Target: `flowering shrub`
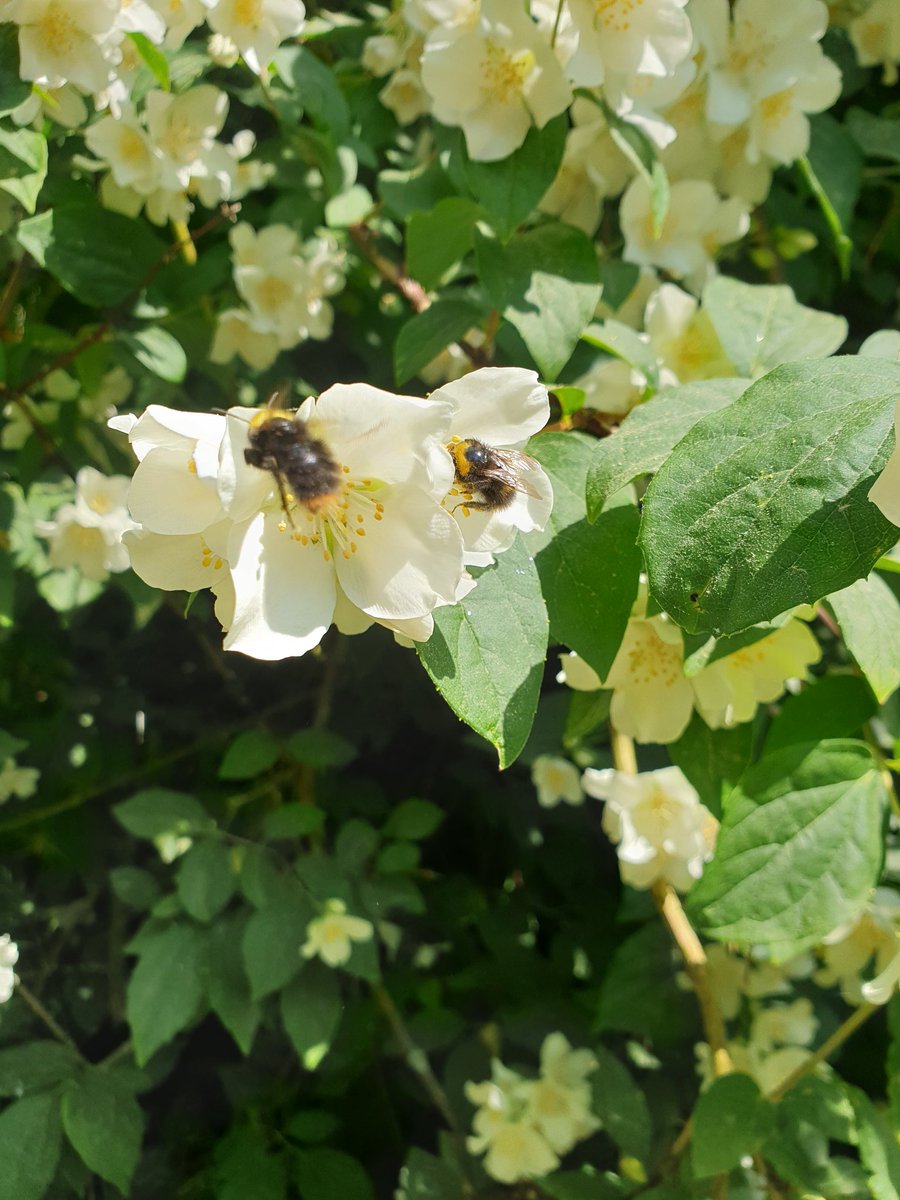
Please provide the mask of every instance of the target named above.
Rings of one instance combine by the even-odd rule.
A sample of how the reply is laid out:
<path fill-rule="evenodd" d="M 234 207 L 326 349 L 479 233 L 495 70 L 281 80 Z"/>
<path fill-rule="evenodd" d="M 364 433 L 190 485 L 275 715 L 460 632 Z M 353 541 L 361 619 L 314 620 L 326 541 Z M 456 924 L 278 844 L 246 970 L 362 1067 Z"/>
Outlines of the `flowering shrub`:
<path fill-rule="evenodd" d="M 897 331 L 900 7 L 895 0 L 405 0 L 325 6 L 293 0 L 0 0 L 0 836 L 0 1200 L 122 1196 L 270 1200 L 566 1200 L 900 1196 L 900 815 L 893 783 L 900 759 L 900 335 Z"/>

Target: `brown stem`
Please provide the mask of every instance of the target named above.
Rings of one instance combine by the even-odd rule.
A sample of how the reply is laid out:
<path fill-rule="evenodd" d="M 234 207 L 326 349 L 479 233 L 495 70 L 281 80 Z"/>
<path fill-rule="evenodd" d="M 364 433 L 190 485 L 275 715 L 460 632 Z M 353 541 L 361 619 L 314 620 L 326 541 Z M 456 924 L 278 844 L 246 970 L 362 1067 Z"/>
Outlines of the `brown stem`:
<path fill-rule="evenodd" d="M 0 296 L 0 335 L 6 340 L 5 328 L 22 283 L 29 256 L 24 254 L 15 263 Z M 20 340 L 17 335 L 14 340 Z M 12 335 L 8 335 L 12 341 Z"/>
<path fill-rule="evenodd" d="M 802 1079 L 824 1061 L 837 1049 L 866 1021 L 882 1006 L 863 1002 L 839 1027 L 831 1036 L 784 1080 L 766 1096 L 772 1102 L 778 1101 Z"/>
<path fill-rule="evenodd" d="M 63 1029 L 33 993 L 16 976 L 15 990 L 29 1008 L 49 1030 L 57 1040 L 71 1048 L 82 1058 L 76 1044 L 69 1034 Z"/>

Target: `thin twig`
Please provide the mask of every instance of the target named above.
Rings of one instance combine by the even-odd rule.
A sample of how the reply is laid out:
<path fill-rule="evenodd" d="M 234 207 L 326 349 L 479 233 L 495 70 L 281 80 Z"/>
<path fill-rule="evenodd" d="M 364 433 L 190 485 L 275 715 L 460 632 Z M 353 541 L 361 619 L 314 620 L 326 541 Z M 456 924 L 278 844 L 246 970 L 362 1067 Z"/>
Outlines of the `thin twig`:
<path fill-rule="evenodd" d="M 38 999 L 22 982 L 17 975 L 15 985 L 15 992 L 20 996 L 27 1006 L 41 1021 L 58 1041 L 74 1050 L 78 1056 L 82 1057 L 74 1040 L 58 1023 Z"/>
<path fill-rule="evenodd" d="M 837 1049 L 866 1021 L 882 1006 L 864 1002 L 836 1029 L 829 1038 L 775 1088 L 767 1094 L 767 1099 L 772 1102 L 778 1101 L 804 1077 L 822 1063 Z"/>

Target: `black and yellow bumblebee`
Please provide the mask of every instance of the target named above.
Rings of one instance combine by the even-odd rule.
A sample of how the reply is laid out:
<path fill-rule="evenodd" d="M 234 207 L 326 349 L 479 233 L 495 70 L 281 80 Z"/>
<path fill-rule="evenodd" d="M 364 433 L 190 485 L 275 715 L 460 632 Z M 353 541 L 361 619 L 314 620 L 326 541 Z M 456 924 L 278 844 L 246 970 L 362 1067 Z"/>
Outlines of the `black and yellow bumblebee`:
<path fill-rule="evenodd" d="M 314 513 L 339 495 L 342 472 L 325 443 L 312 434 L 307 423 L 289 411 L 271 405 L 255 414 L 249 422 L 248 445 L 244 451 L 245 462 L 249 465 L 270 472 L 275 479 L 285 514 L 289 519 L 292 504 L 301 504 Z"/>
<path fill-rule="evenodd" d="M 538 498 L 537 494 L 520 476 L 520 472 L 536 465 L 535 460 L 519 451 L 495 448 L 477 439 L 455 439 L 448 446 L 454 465 L 457 488 L 454 493 L 463 496 L 455 508 L 489 511 L 500 511 L 509 508 L 518 492 Z"/>

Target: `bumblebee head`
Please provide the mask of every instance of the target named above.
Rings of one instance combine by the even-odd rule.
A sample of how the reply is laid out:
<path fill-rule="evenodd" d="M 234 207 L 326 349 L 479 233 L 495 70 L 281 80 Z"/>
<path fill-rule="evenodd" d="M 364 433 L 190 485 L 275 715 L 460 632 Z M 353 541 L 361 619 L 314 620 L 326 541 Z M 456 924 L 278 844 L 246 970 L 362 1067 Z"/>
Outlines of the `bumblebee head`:
<path fill-rule="evenodd" d="M 464 481 L 470 473 L 488 465 L 490 461 L 490 451 L 486 446 L 474 439 L 453 440 L 448 448 L 453 459 L 457 478 Z"/>
<path fill-rule="evenodd" d="M 293 422 L 296 414 L 291 411 L 267 407 L 256 412 L 249 422 L 250 429 L 258 429 L 272 421 L 277 420 L 282 420 Z"/>

